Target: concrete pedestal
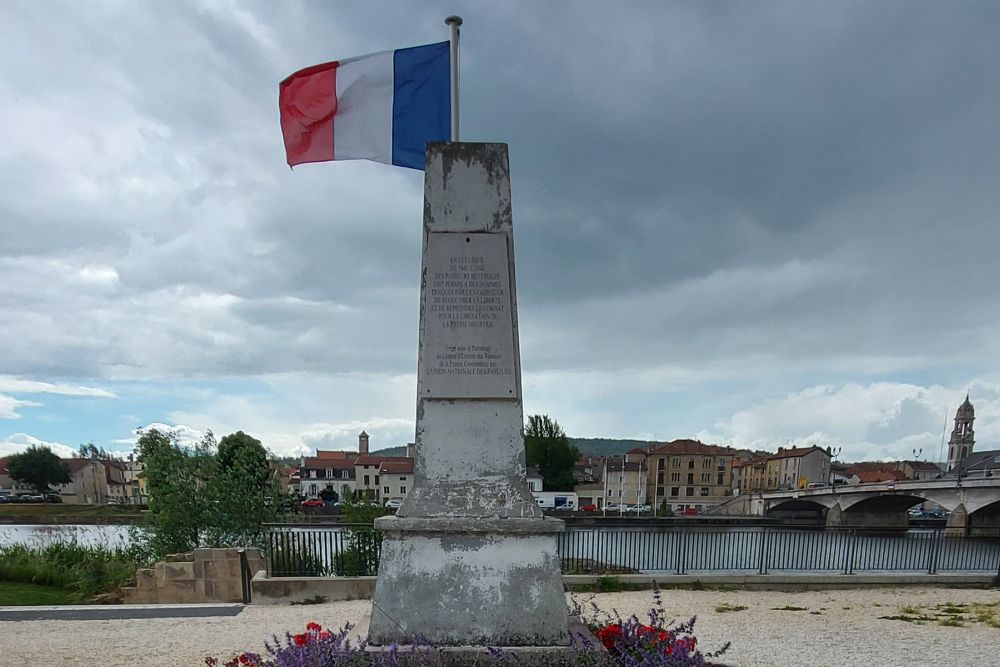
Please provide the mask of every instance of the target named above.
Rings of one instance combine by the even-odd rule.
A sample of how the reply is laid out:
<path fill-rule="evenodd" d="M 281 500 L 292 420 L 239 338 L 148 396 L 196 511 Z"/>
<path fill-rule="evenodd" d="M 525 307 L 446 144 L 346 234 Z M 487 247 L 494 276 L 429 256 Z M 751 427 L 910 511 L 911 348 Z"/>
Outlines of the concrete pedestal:
<path fill-rule="evenodd" d="M 568 645 L 567 612 L 555 535 L 565 529 L 562 521 L 551 519 L 409 519 L 384 516 L 375 523 L 383 535 L 379 575 L 376 586 L 368 639 L 372 644 L 412 643 L 416 637 L 440 646 L 513 646 Z M 419 613 L 413 614 L 413 604 L 418 605 Z"/>

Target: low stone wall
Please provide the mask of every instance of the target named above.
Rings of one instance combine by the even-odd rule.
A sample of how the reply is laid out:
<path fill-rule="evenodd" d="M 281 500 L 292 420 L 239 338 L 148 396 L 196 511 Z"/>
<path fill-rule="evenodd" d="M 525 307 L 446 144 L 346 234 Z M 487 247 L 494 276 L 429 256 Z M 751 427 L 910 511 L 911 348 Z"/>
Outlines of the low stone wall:
<path fill-rule="evenodd" d="M 717 574 L 677 575 L 665 573 L 659 575 L 647 574 L 592 575 L 562 575 L 562 581 L 569 591 L 578 586 L 594 585 L 601 579 L 615 579 L 626 585 L 652 587 L 654 582 L 662 588 L 698 586 L 753 590 L 797 591 L 895 586 L 924 586 L 981 587 L 989 583 L 995 575 L 987 574 L 948 573 L 931 575 L 917 573 L 833 574 Z M 369 599 L 373 595 L 377 576 L 347 577 L 269 577 L 262 570 L 252 579 L 252 604 L 286 604 L 361 599 Z"/>
<path fill-rule="evenodd" d="M 370 599 L 374 593 L 377 576 L 341 577 L 269 577 L 262 571 L 256 574 L 252 581 L 252 604 L 285 604 L 315 601 L 331 601 L 361 599 Z"/>
<path fill-rule="evenodd" d="M 181 603 L 242 602 L 242 578 L 239 549 L 200 548 L 184 554 L 175 554 L 149 568 L 137 570 L 135 586 L 123 588 L 124 603 Z M 265 563 L 260 549 L 248 548 L 246 552 L 250 572 L 254 573 L 265 570 Z"/>

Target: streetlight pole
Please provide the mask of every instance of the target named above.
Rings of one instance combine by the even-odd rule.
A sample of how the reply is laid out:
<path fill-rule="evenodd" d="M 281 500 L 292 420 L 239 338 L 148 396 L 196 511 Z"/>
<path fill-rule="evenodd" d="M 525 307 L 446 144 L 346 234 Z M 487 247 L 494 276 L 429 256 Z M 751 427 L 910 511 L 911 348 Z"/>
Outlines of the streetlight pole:
<path fill-rule="evenodd" d="M 842 447 L 838 447 L 834 449 L 832 447 L 830 451 L 831 456 L 830 463 L 830 476 L 829 481 L 835 495 L 836 493 L 836 482 L 834 470 L 834 464 L 842 451 Z"/>

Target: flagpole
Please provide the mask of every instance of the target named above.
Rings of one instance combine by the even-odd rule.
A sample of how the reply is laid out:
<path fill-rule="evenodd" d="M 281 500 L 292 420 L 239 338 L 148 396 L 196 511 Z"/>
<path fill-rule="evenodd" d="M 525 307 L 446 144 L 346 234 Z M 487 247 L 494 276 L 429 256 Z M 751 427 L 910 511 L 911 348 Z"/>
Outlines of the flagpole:
<path fill-rule="evenodd" d="M 450 76 L 451 98 L 451 142 L 459 142 L 459 81 L 458 74 L 459 42 L 459 28 L 463 23 L 462 18 L 453 14 L 445 19 L 445 24 L 450 27 Z"/>

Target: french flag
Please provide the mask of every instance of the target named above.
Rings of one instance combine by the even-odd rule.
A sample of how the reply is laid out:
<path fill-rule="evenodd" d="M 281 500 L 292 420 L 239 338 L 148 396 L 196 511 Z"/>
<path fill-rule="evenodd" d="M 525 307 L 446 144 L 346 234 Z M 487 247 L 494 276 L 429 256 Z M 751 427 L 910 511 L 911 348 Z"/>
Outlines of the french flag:
<path fill-rule="evenodd" d="M 304 163 L 337 160 L 364 159 L 423 170 L 427 141 L 447 141 L 450 136 L 450 43 L 446 42 L 377 53 L 313 66 L 291 74 L 279 87 L 279 106 L 282 131 L 289 167 Z"/>

